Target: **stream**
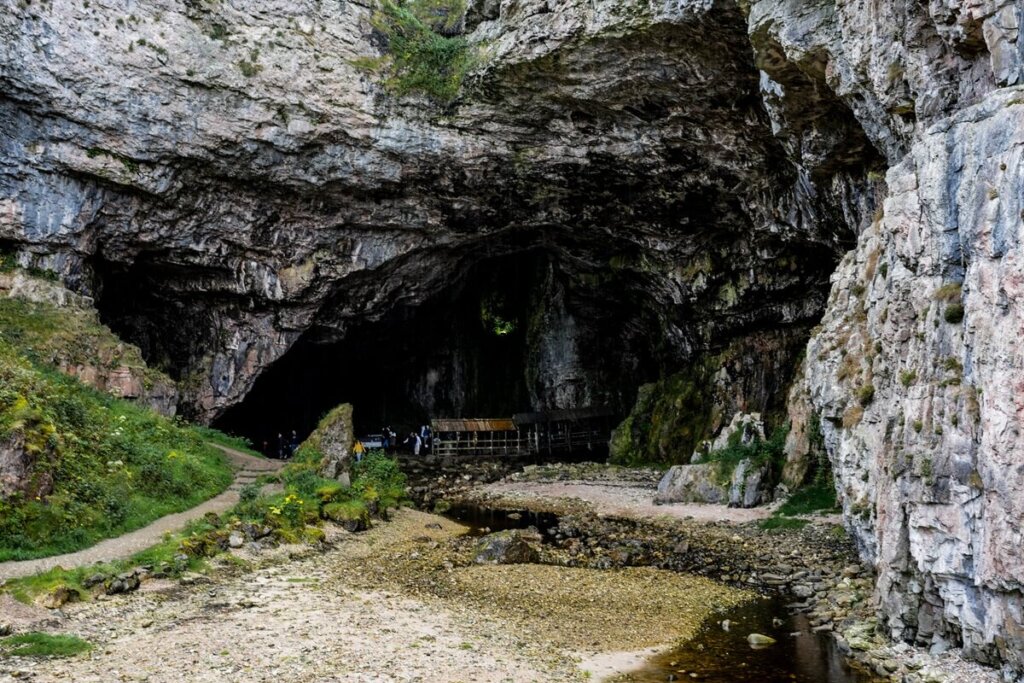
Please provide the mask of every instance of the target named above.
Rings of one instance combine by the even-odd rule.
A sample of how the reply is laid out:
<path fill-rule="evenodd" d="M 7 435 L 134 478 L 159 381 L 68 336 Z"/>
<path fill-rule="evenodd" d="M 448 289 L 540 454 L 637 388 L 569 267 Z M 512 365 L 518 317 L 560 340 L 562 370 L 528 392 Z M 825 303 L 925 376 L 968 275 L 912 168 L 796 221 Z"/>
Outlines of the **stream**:
<path fill-rule="evenodd" d="M 651 658 L 643 668 L 614 680 L 642 683 L 697 680 L 706 683 L 874 683 L 880 679 L 850 668 L 829 633 L 814 633 L 804 614 L 788 612 L 784 596 L 763 597 L 749 604 L 724 612 L 705 623 L 696 637 L 683 645 Z M 470 528 L 468 534 L 477 535 L 509 529 L 535 527 L 541 532 L 545 543 L 553 540 L 553 529 L 559 524 L 558 516 L 553 513 L 497 510 L 473 506 L 457 506 L 444 515 Z M 755 650 L 746 640 L 750 632 L 768 635 L 776 640 L 775 644 Z M 728 630 L 721 627 L 724 620 L 730 621 Z"/>

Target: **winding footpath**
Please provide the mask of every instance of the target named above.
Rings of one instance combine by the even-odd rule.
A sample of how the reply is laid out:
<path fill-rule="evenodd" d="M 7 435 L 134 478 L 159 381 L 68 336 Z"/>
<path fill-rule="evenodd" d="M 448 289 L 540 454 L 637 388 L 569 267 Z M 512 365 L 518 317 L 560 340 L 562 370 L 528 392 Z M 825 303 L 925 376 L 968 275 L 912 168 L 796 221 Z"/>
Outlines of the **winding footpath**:
<path fill-rule="evenodd" d="M 101 562 L 107 562 L 127 558 L 161 541 L 165 533 L 178 531 L 191 521 L 202 517 L 209 512 L 220 513 L 234 506 L 239 501 L 239 490 L 248 483 L 252 483 L 261 475 L 274 473 L 281 469 L 284 462 L 259 458 L 231 448 L 211 443 L 225 453 L 235 471 L 234 481 L 224 492 L 190 509 L 159 518 L 146 526 L 118 537 L 107 539 L 80 551 L 38 559 L 0 563 L 0 581 L 44 572 L 58 566 L 69 569 Z"/>

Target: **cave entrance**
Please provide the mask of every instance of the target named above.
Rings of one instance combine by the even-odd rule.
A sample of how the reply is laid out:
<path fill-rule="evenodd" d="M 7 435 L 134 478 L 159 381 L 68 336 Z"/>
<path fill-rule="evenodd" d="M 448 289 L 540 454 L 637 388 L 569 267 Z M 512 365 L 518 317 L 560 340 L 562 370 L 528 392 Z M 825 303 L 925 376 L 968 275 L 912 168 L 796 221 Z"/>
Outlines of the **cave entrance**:
<path fill-rule="evenodd" d="M 293 429 L 301 442 L 328 410 L 341 403 L 352 403 L 356 435 L 378 434 L 387 425 L 401 436 L 436 418 L 480 417 L 511 418 L 513 414 L 547 409 L 576 408 L 597 402 L 624 414 L 635 393 L 638 379 L 601 381 L 602 365 L 616 358 L 614 322 L 598 315 L 583 331 L 572 314 L 573 295 L 553 255 L 542 248 L 494 257 L 466 260 L 461 273 L 455 273 L 446 287 L 425 301 L 394 306 L 383 318 L 370 322 L 347 322 L 342 330 L 322 322 L 309 329 L 284 356 L 262 373 L 244 400 L 226 411 L 213 425 L 248 438 L 259 447 L 276 444 L 279 432 L 289 438 Z M 637 378 L 633 365 L 625 371 Z M 600 329 L 604 320 L 610 330 Z"/>

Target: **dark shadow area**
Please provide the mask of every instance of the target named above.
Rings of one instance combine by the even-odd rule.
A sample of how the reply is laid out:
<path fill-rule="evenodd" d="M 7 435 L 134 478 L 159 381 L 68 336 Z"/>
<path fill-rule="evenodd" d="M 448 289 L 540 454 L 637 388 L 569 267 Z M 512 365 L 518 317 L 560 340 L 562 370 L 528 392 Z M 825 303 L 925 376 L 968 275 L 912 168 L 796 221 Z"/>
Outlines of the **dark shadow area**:
<path fill-rule="evenodd" d="M 251 439 L 257 446 L 295 430 L 301 441 L 328 410 L 342 402 L 353 403 L 356 434 L 378 433 L 386 424 L 402 435 L 436 417 L 510 417 L 515 413 L 538 409 L 581 407 L 576 405 L 551 405 L 560 395 L 569 404 L 583 396 L 612 404 L 624 415 L 642 376 L 633 372 L 638 363 L 650 374 L 655 373 L 648 350 L 624 362 L 621 342 L 623 321 L 614 315 L 615 307 L 589 318 L 586 325 L 573 324 L 572 339 L 564 340 L 565 306 L 575 305 L 560 283 L 549 251 L 535 249 L 478 261 L 456 276 L 448 287 L 423 303 L 397 306 L 379 321 L 350 326 L 340 341 L 333 330 L 314 326 L 261 375 L 243 402 L 227 410 L 213 426 Z M 620 372 L 625 364 L 633 379 L 604 382 L 598 379 L 608 372 Z M 577 383 L 613 385 L 614 391 L 583 390 Z M 575 363 L 568 369 L 557 364 L 565 361 Z M 558 306 L 552 306 L 552 296 L 558 297 Z"/>

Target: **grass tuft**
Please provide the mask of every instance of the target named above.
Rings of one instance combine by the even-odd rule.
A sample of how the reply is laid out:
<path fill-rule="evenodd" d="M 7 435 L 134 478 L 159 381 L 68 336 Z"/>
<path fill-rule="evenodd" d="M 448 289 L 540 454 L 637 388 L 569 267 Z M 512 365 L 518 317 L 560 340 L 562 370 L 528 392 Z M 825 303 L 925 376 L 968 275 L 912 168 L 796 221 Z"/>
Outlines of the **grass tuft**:
<path fill-rule="evenodd" d="M 0 639 L 0 654 L 7 656 L 36 657 L 68 657 L 92 650 L 92 645 L 83 639 L 70 635 L 56 635 L 39 632 L 29 632 Z"/>

